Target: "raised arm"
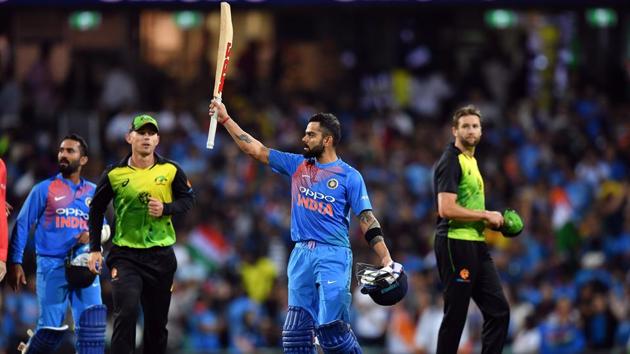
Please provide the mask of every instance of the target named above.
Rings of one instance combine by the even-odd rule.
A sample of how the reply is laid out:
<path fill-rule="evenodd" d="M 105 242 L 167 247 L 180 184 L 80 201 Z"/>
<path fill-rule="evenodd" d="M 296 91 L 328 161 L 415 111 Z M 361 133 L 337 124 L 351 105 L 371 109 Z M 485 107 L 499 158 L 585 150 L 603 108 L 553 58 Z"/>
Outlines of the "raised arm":
<path fill-rule="evenodd" d="M 209 107 L 209 115 L 212 116 L 216 109 L 218 122 L 222 124 L 243 152 L 255 159 L 266 164 L 269 164 L 269 149 L 260 142 L 244 131 L 228 114 L 225 106 L 223 103 L 213 100 Z"/>
<path fill-rule="evenodd" d="M 371 210 L 365 210 L 359 214 L 360 227 L 367 241 L 375 252 L 380 257 L 382 266 L 387 266 L 392 263 L 392 259 L 385 243 L 382 230 L 378 221 Z"/>

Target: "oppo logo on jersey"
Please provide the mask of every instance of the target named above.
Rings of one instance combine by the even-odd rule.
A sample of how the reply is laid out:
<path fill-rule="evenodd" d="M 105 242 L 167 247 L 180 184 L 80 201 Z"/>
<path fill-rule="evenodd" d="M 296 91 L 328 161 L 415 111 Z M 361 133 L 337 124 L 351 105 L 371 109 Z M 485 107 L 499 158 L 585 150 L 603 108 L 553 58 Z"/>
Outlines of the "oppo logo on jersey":
<path fill-rule="evenodd" d="M 325 195 L 323 193 L 311 191 L 310 189 L 301 186 L 300 188 L 299 186 L 300 193 L 301 193 L 316 200 L 324 200 L 330 203 L 334 203 L 336 199 L 334 197 Z"/>
<path fill-rule="evenodd" d="M 56 214 L 55 221 L 55 226 L 58 228 L 64 227 L 71 228 L 88 229 L 87 221 L 90 215 L 80 209 L 74 208 L 59 208 L 55 210 Z"/>
<path fill-rule="evenodd" d="M 303 187 L 299 187 L 300 193 L 298 196 L 298 207 L 303 207 L 309 210 L 318 212 L 323 215 L 328 215 L 332 217 L 333 215 L 332 203 L 335 202 L 335 198 L 331 196 L 328 196 L 318 192 L 311 191 L 310 189 Z M 330 202 L 326 203 L 322 201 Z"/>

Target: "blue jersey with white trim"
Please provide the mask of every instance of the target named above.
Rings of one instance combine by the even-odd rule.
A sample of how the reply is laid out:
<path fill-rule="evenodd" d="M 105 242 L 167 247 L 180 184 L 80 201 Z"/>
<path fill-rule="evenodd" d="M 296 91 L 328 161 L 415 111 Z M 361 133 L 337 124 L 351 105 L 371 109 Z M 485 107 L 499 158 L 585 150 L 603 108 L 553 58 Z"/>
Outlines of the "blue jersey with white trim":
<path fill-rule="evenodd" d="M 365 184 L 361 175 L 358 171 L 340 159 L 327 164 L 320 164 L 314 160 L 306 159 L 302 155 L 270 150 L 269 164 L 275 172 L 291 177 L 291 194 L 292 198 L 291 213 L 291 237 L 294 242 L 313 240 L 319 242 L 346 247 L 350 247 L 349 236 L 350 209 L 358 216 L 362 211 L 372 209 Z"/>
<path fill-rule="evenodd" d="M 69 250 L 77 244 L 79 234 L 84 231 L 88 231 L 89 208 L 96 185 L 82 178 L 78 184 L 73 184 L 70 180 L 63 178 L 61 174 L 54 176 L 35 185 L 28 196 L 17 217 L 16 223 L 12 231 L 9 254 L 12 263 L 22 263 L 24 250 L 31 227 L 35 226 L 35 248 L 38 256 L 65 257 Z"/>

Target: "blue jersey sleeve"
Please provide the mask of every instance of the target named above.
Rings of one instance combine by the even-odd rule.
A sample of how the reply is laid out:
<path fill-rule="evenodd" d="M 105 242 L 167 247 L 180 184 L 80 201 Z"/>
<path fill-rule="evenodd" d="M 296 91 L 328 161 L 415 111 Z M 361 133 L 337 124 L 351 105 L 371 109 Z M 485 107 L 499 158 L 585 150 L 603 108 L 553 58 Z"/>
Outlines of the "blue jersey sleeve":
<path fill-rule="evenodd" d="M 304 157 L 301 155 L 290 153 L 282 152 L 277 150 L 271 149 L 269 156 L 269 164 L 274 172 L 282 174 L 289 176 L 293 175 L 300 163 L 304 162 Z"/>
<path fill-rule="evenodd" d="M 17 217 L 15 225 L 12 232 L 9 250 L 9 258 L 12 263 L 22 264 L 23 259 L 23 255 L 30 230 L 38 221 L 45 209 L 46 203 L 46 196 L 47 182 L 41 182 L 32 189 L 24 203 Z"/>
<path fill-rule="evenodd" d="M 348 198 L 351 207 L 354 213 L 358 216 L 362 211 L 367 210 L 371 210 L 372 208 L 364 181 L 360 173 L 356 171 L 354 171 L 348 175 L 347 186 L 348 194 Z"/>

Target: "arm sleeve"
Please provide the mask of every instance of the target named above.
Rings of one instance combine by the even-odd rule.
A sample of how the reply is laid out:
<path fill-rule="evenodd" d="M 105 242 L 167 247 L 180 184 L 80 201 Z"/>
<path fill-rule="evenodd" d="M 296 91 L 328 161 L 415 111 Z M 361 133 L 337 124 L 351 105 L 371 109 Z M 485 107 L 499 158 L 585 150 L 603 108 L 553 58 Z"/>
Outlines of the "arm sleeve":
<path fill-rule="evenodd" d="M 364 180 L 359 172 L 355 171 L 355 172 L 348 175 L 347 186 L 348 194 L 348 198 L 350 202 L 351 208 L 357 217 L 363 211 L 372 209 L 371 203 L 368 195 Z"/>
<path fill-rule="evenodd" d="M 269 157 L 269 164 L 274 172 L 285 175 L 290 176 L 295 172 L 299 164 L 304 161 L 304 157 L 300 155 L 291 153 L 282 152 L 277 150 L 271 149 Z"/>
<path fill-rule="evenodd" d="M 452 193 L 457 193 L 459 188 L 459 182 L 461 178 L 461 168 L 458 160 L 456 156 L 450 155 L 452 156 L 444 156 L 438 163 L 435 169 L 436 191 L 435 190 L 436 195 L 443 192 Z"/>
<path fill-rule="evenodd" d="M 46 205 L 46 197 L 47 183 L 40 183 L 33 188 L 24 203 L 17 217 L 15 225 L 12 232 L 9 249 L 9 257 L 11 262 L 15 264 L 21 264 L 23 260 L 23 254 L 30 230 L 38 221 L 45 209 Z"/>
<path fill-rule="evenodd" d="M 191 209 L 195 202 L 195 195 L 192 187 L 183 170 L 179 166 L 175 165 L 177 169 L 174 179 L 171 186 L 173 195 L 173 202 L 169 203 L 164 203 L 163 215 L 170 215 L 184 213 Z"/>
<path fill-rule="evenodd" d="M 99 179 L 93 199 L 90 206 L 89 217 L 90 252 L 101 252 L 101 235 L 104 218 L 104 214 L 109 203 L 113 199 L 114 194 L 108 175 L 111 168 L 108 168 Z"/>
<path fill-rule="evenodd" d="M 1 158 L 0 161 L 0 261 L 6 262 L 7 258 L 8 250 L 8 224 L 6 212 L 6 183 L 7 185 L 6 167 Z"/>

